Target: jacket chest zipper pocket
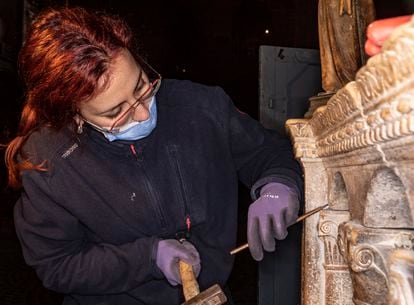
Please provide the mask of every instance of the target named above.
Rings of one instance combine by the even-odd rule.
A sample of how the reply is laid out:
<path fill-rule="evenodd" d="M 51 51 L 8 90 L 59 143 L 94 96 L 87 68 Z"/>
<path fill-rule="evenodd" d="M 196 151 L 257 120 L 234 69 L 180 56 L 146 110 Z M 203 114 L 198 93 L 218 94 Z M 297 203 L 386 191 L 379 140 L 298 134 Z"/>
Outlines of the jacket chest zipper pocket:
<path fill-rule="evenodd" d="M 159 197 L 155 191 L 149 179 L 146 171 L 145 168 L 141 162 L 142 161 L 143 161 L 141 150 L 138 155 L 134 147 L 131 143 L 130 149 L 131 147 L 131 151 L 136 159 L 137 162 L 136 162 L 138 166 L 142 172 L 143 176 L 143 181 L 149 197 L 150 197 L 153 203 L 153 206 L 156 213 L 160 221 L 161 226 L 166 229 L 166 221 L 161 208 L 160 205 L 160 201 Z"/>
<path fill-rule="evenodd" d="M 191 223 L 191 216 L 190 218 L 191 213 L 189 205 L 187 198 L 183 180 L 182 171 L 178 160 L 177 151 L 175 146 L 171 146 L 169 149 L 170 160 L 174 169 L 176 173 L 175 178 L 176 176 L 177 185 L 179 190 L 178 194 L 179 198 L 178 198 L 180 202 L 182 202 L 184 206 L 184 218 L 183 222 L 185 225 L 187 232 L 186 231 L 186 236 L 188 239 L 190 235 Z"/>

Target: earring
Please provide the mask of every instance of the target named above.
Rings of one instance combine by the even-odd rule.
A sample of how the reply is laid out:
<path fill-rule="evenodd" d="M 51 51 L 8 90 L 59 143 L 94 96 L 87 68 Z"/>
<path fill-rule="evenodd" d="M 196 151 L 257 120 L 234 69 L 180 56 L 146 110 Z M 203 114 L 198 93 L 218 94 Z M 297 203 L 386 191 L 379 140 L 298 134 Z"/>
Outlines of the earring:
<path fill-rule="evenodd" d="M 82 134 L 83 130 L 82 124 L 78 124 L 77 128 L 77 132 L 78 134 Z"/>

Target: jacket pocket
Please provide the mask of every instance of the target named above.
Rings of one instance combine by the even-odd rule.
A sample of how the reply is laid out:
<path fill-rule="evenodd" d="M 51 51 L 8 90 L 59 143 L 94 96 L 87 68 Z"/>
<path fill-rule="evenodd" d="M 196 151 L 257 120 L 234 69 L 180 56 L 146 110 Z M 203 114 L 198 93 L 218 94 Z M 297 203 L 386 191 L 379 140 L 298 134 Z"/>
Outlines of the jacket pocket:
<path fill-rule="evenodd" d="M 193 169 L 189 157 L 185 155 L 185 152 L 181 151 L 179 146 L 171 143 L 168 147 L 169 162 L 172 169 L 173 174 L 171 178 L 174 184 L 174 191 L 177 199 L 182 209 L 182 223 L 178 226 L 187 232 L 192 227 L 204 222 L 206 213 L 205 208 L 205 197 L 197 195 L 195 189 L 198 187 L 197 182 L 197 175 L 194 175 Z"/>
<path fill-rule="evenodd" d="M 121 217 L 129 223 L 132 227 L 136 229 L 144 236 L 151 236 L 163 234 L 166 229 L 166 218 L 162 208 L 162 201 L 159 195 L 160 191 L 155 182 L 149 174 L 149 170 L 142 164 L 136 161 L 136 170 L 132 171 L 136 173 L 128 179 L 123 179 L 119 178 L 119 181 L 123 181 L 122 192 L 117 193 L 115 197 L 111 198 L 112 205 L 117 207 L 116 211 L 121 214 Z"/>

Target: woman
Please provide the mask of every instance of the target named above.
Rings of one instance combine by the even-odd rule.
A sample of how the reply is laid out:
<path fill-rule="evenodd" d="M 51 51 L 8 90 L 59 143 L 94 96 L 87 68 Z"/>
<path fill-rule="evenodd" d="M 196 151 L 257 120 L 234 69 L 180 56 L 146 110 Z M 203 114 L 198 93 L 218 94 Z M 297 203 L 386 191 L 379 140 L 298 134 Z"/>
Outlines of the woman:
<path fill-rule="evenodd" d="M 235 245 L 237 222 L 237 178 L 251 188 L 254 201 L 249 210 L 248 238 L 251 253 L 257 261 L 263 258 L 263 250 L 272 251 L 275 247 L 275 238 L 282 239 L 287 235 L 286 227 L 296 220 L 302 186 L 300 169 L 292 157 L 289 143 L 265 130 L 258 123 L 236 109 L 226 94 L 219 88 L 208 87 L 187 81 L 165 80 L 132 50 L 132 33 L 121 20 L 112 16 L 91 13 L 81 8 L 64 8 L 45 11 L 37 17 L 21 51 L 19 60 L 27 92 L 18 135 L 9 145 L 6 156 L 10 185 L 22 188 L 22 195 L 15 207 L 15 224 L 26 262 L 34 268 L 46 287 L 65 295 L 64 304 L 179 304 L 183 301 L 177 262 L 181 260 L 194 267 L 201 291 L 218 282 L 224 288 L 234 262 L 229 252 Z"/>

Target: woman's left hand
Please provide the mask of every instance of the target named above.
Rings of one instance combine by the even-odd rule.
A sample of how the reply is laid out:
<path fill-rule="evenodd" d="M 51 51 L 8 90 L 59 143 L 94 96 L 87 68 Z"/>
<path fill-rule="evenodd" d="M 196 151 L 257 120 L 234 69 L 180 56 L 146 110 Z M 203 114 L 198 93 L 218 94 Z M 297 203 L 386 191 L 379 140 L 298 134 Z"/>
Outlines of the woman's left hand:
<path fill-rule="evenodd" d="M 270 252 L 275 251 L 275 239 L 281 240 L 287 237 L 287 227 L 296 222 L 300 205 L 297 193 L 289 187 L 280 183 L 270 183 L 262 187 L 259 198 L 249 207 L 248 216 L 247 235 L 249 247 L 252 257 L 257 261 L 263 260 L 263 250 Z"/>

